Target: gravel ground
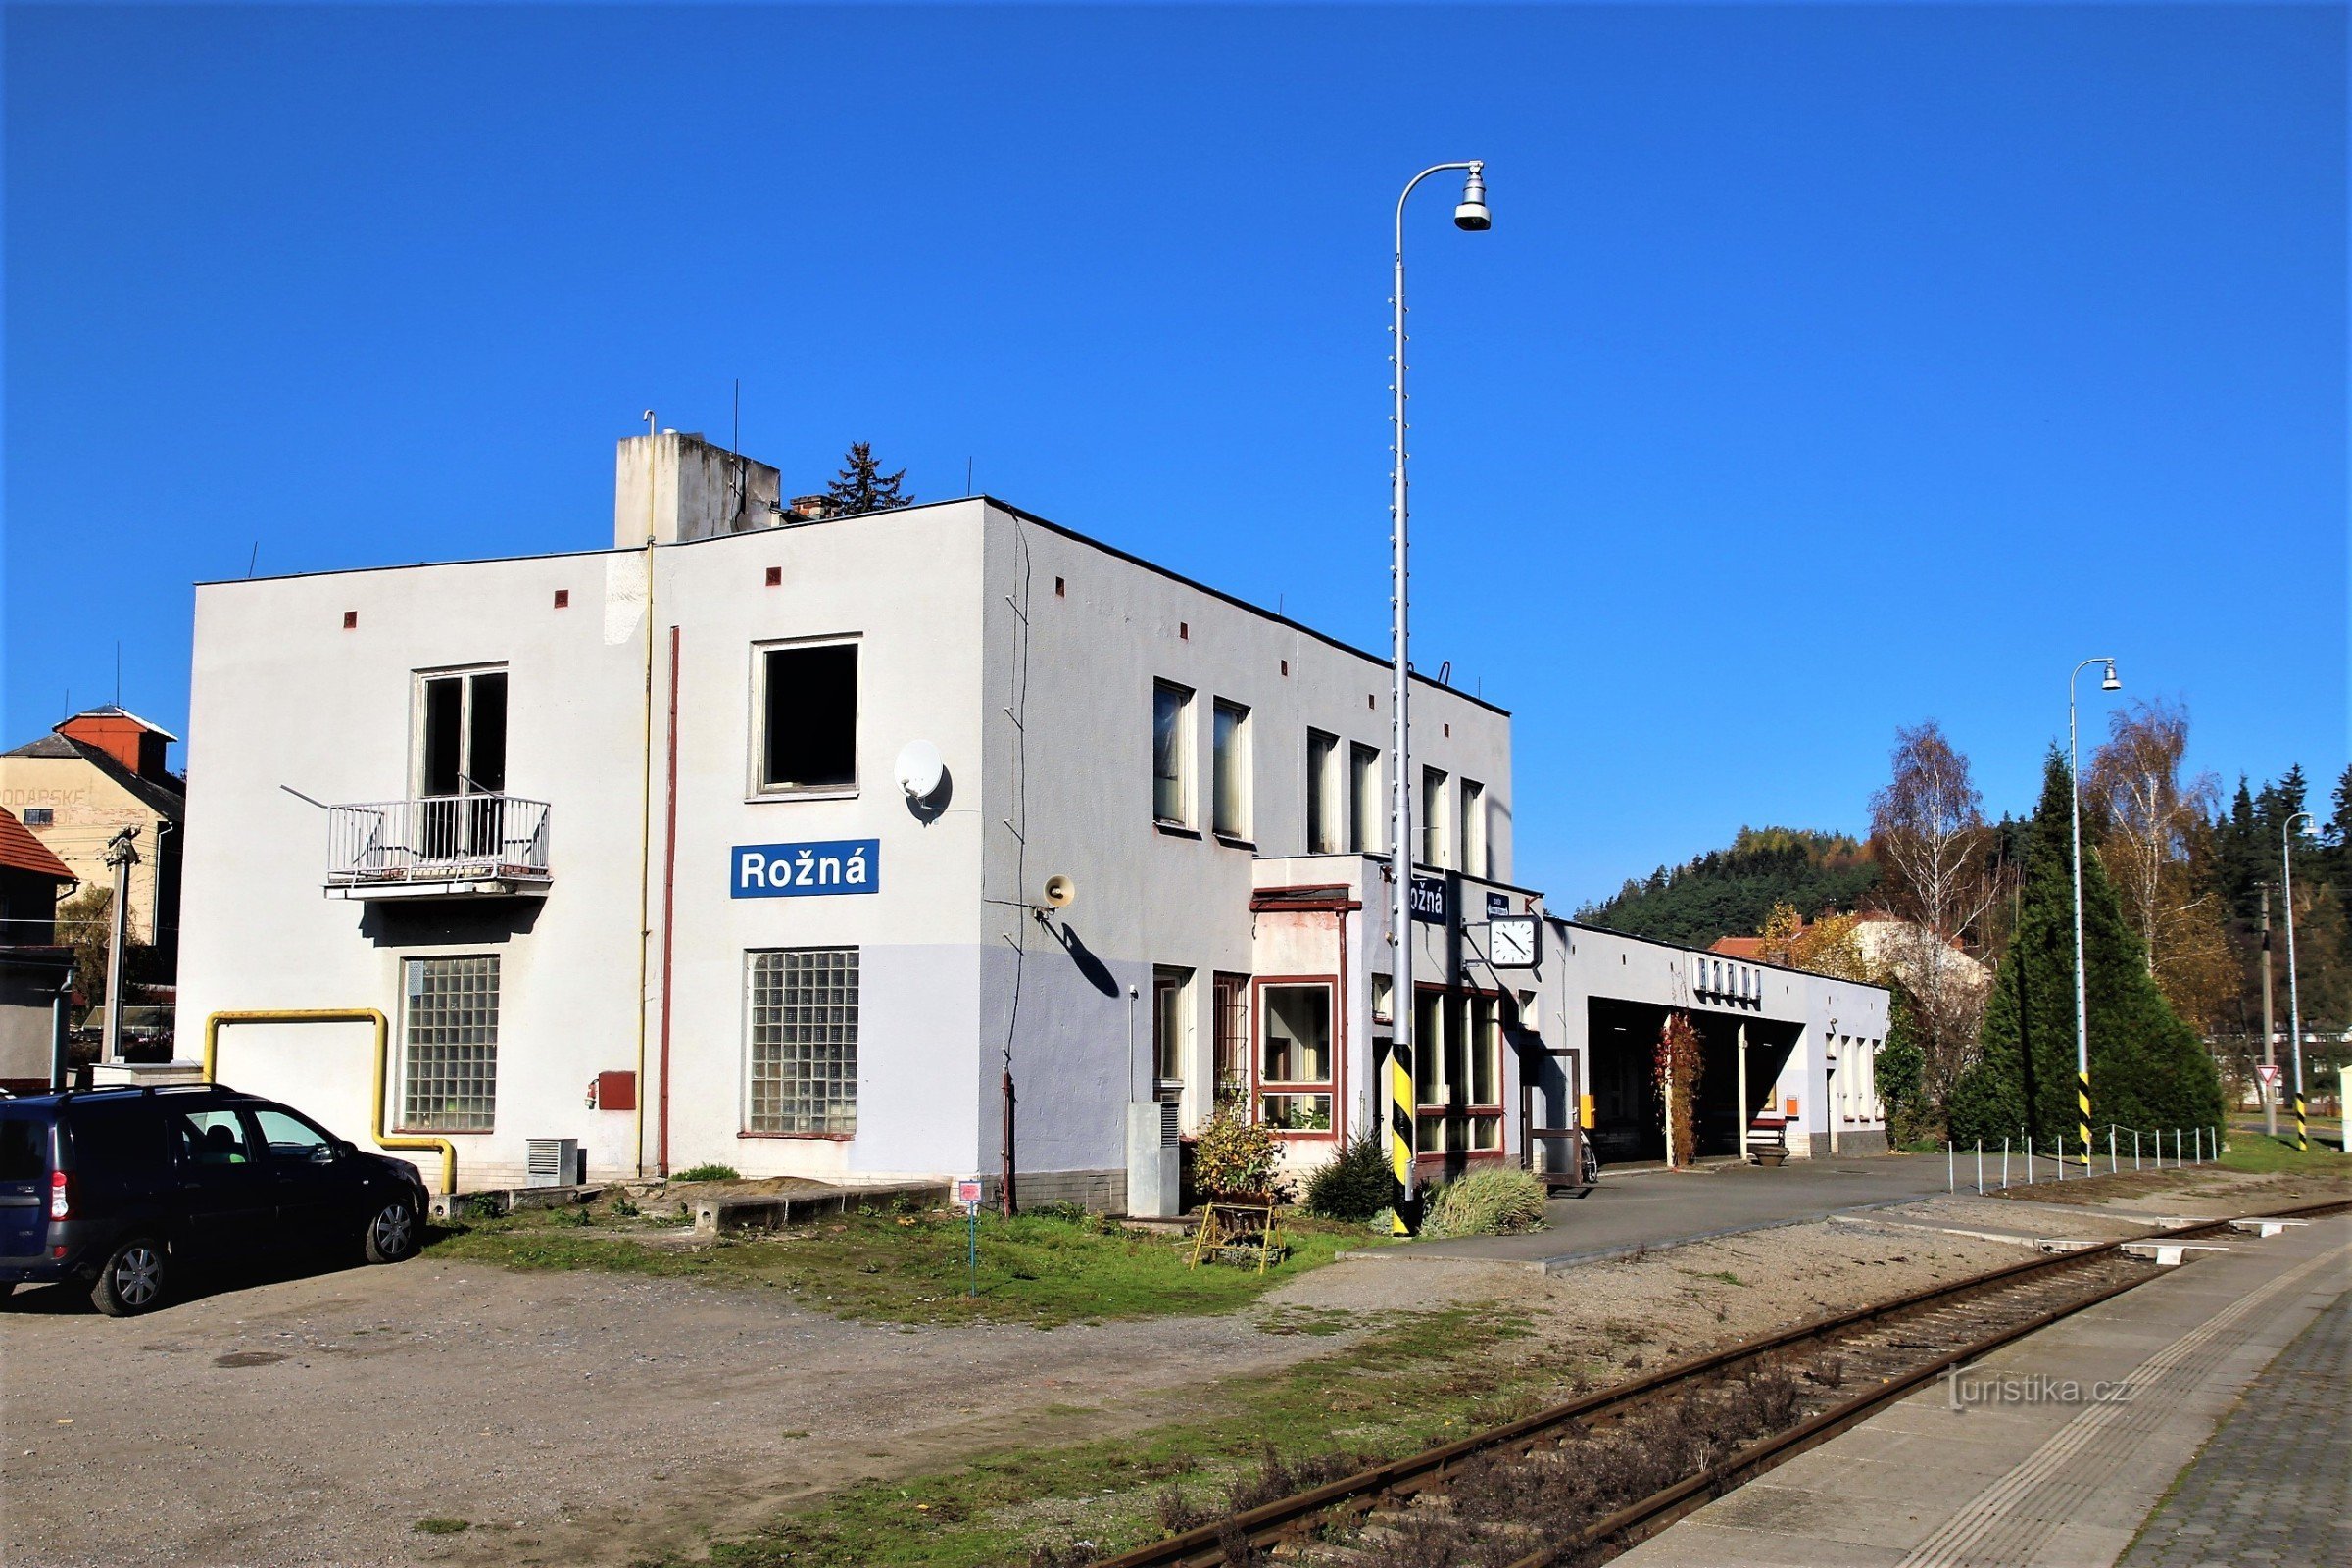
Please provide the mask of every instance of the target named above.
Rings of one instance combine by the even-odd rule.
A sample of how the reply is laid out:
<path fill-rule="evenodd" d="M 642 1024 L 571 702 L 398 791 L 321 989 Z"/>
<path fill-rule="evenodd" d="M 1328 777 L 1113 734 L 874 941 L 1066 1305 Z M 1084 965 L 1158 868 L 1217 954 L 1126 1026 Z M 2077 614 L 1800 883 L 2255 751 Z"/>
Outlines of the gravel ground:
<path fill-rule="evenodd" d="M 1530 1316 L 1530 1348 L 1573 1348 L 1617 1371 L 2020 1258 L 2016 1246 L 1939 1234 L 1818 1223 L 1758 1232 L 1545 1276 L 1527 1269 L 1360 1261 L 1316 1270 L 1243 1314 L 1057 1328 L 864 1326 L 809 1314 L 771 1292 L 587 1272 L 524 1274 L 432 1260 L 286 1279 L 197 1298 L 143 1319 L 110 1320 L 76 1309 L 64 1292 L 22 1294 L 0 1311 L 7 1560 L 33 1568 L 148 1565 L 613 1564 L 750 1529 L 795 1498 L 859 1479 L 940 1468 L 976 1449 L 1098 1437 L 1198 1411 L 1217 1378 L 1279 1369 L 1345 1342 L 1263 1330 L 1298 1312 L 1378 1315 L 1487 1299 Z M 462 1534 L 418 1533 L 424 1519 L 467 1520 Z"/>

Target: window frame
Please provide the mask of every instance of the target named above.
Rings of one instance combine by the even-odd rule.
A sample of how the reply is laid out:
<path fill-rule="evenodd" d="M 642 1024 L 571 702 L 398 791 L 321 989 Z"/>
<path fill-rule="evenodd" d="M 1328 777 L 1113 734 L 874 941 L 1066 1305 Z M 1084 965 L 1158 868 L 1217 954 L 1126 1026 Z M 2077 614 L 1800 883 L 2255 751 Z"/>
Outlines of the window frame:
<path fill-rule="evenodd" d="M 739 1077 L 740 1105 L 737 1137 L 743 1139 L 847 1142 L 856 1138 L 862 1069 L 862 949 L 855 943 L 753 948 L 745 949 L 742 974 L 741 1067 Z M 756 1102 L 759 959 L 782 958 L 795 955 L 848 956 L 852 978 L 848 1084 L 848 1127 L 763 1128 L 755 1126 Z M 792 1043 L 779 1038 L 779 1083 L 781 1087 L 781 1058 Z M 778 1006 L 781 1013 L 792 1007 L 780 986 Z"/>
<path fill-rule="evenodd" d="M 1186 1060 L 1195 1035 L 1194 1001 L 1196 970 L 1188 966 L 1155 964 L 1152 969 L 1152 990 L 1151 1080 L 1153 1102 L 1185 1103 L 1187 1085 Z M 1173 993 L 1173 1011 L 1168 1020 L 1173 1039 L 1169 1043 L 1169 1063 L 1176 1069 L 1173 1078 L 1161 1074 L 1161 998 L 1164 993 Z"/>
<path fill-rule="evenodd" d="M 1417 983 L 1413 1037 L 1415 1075 L 1415 1153 L 1417 1159 L 1501 1159 L 1508 1153 L 1506 1063 L 1504 1049 L 1515 1005 L 1506 992 Z M 1472 1093 L 1483 1063 L 1495 1098 L 1482 1102 Z M 1424 1007 L 1435 1015 L 1437 1030 L 1424 1028 Z M 1458 1066 L 1460 1082 L 1444 1076 Z M 1426 1098 L 1433 1089 L 1445 1091 L 1441 1098 Z M 1483 1133 L 1492 1133 L 1492 1142 L 1480 1142 Z"/>
<path fill-rule="evenodd" d="M 1459 867 L 1465 874 L 1484 879 L 1491 877 L 1486 790 L 1483 782 L 1464 776 L 1459 781 L 1460 800 L 1457 814 L 1457 832 Z"/>
<path fill-rule="evenodd" d="M 1150 806 L 1155 827 L 1190 832 L 1195 830 L 1197 796 L 1193 781 L 1196 770 L 1194 724 L 1196 691 L 1172 680 L 1153 678 L 1149 738 L 1152 790 Z M 1170 748 L 1175 770 L 1168 780 L 1173 786 L 1175 814 L 1163 814 L 1160 809 L 1160 788 L 1163 777 L 1160 771 L 1159 717 L 1162 695 L 1174 700 L 1175 713 Z"/>
<path fill-rule="evenodd" d="M 1348 853 L 1375 855 L 1382 853 L 1384 810 L 1383 752 L 1380 748 L 1353 741 L 1348 743 L 1348 772 L 1344 786 L 1348 793 Z"/>
<path fill-rule="evenodd" d="M 1451 800 L 1452 775 L 1446 770 L 1424 764 L 1421 769 L 1419 806 L 1421 816 L 1420 863 L 1434 869 L 1457 869 L 1452 863 L 1455 813 Z"/>
<path fill-rule="evenodd" d="M 1251 986 L 1253 977 L 1244 972 L 1212 971 L 1212 1042 L 1210 1071 L 1212 1102 L 1221 1105 L 1231 1097 L 1248 1103 L 1252 1082 Z M 1225 1071 L 1229 1049 L 1237 1070 L 1229 1076 Z"/>
<path fill-rule="evenodd" d="M 400 1028 L 400 1094 L 396 1131 L 445 1137 L 489 1135 L 497 1130 L 499 1063 L 499 1032 L 504 1010 L 502 956 L 496 953 L 405 954 L 401 958 Z M 419 965 L 488 963 L 490 1007 L 487 1048 L 488 1111 L 480 1126 L 452 1126 L 443 1121 L 420 1117 L 415 1100 L 417 1086 L 415 1074 L 419 1043 L 415 1039 L 416 990 L 411 983 L 411 976 Z M 436 1042 L 448 1046 L 475 1046 L 481 1042 Z M 441 1075 L 446 1080 L 456 1076 L 445 1068 Z"/>
<path fill-rule="evenodd" d="M 1305 763 L 1306 767 L 1304 841 L 1308 855 L 1338 854 L 1346 838 L 1348 808 L 1344 799 L 1346 783 L 1341 764 L 1343 743 L 1339 735 L 1310 726 L 1306 732 Z"/>
<path fill-rule="evenodd" d="M 862 791 L 862 756 L 861 737 L 866 668 L 862 632 L 840 632 L 807 636 L 754 640 L 749 646 L 746 800 L 746 804 L 782 801 L 857 799 Z M 855 650 L 857 666 L 852 696 L 851 740 L 851 779 L 848 784 L 771 785 L 766 781 L 768 703 L 771 654 L 846 646 Z"/>
<path fill-rule="evenodd" d="M 1229 844 L 1253 844 L 1253 784 L 1251 708 L 1248 705 L 1229 698 L 1213 697 L 1211 706 L 1210 789 L 1209 826 L 1215 837 Z M 1229 747 L 1226 719 L 1232 718 Z"/>
<path fill-rule="evenodd" d="M 1252 1121 L 1265 1122 L 1264 1105 L 1268 1097 L 1320 1097 L 1327 1101 L 1324 1128 L 1294 1128 L 1266 1123 L 1279 1139 L 1337 1143 L 1345 1138 L 1347 1080 L 1345 1004 L 1336 973 L 1281 974 L 1254 977 L 1250 996 L 1250 1114 Z M 1264 1077 L 1269 991 L 1293 989 L 1321 991 L 1325 997 L 1327 1076 L 1319 1079 L 1275 1080 Z"/>
<path fill-rule="evenodd" d="M 411 728 L 408 769 L 411 800 L 461 798 L 473 795 L 504 797 L 510 790 L 514 687 L 510 663 L 500 660 L 425 667 L 411 670 Z M 436 795 L 428 791 L 426 774 L 429 725 L 428 686 L 431 682 L 454 679 L 461 682 L 458 732 L 460 788 L 452 794 Z M 474 681 L 493 674 L 505 681 L 499 783 L 495 789 L 467 790 L 465 780 L 474 772 Z"/>

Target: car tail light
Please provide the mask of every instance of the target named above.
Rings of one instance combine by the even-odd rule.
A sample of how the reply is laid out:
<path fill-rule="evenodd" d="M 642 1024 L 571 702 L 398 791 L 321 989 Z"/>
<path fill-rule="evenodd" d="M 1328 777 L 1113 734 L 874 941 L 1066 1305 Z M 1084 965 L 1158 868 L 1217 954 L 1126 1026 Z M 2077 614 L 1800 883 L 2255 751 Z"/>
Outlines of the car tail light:
<path fill-rule="evenodd" d="M 68 1174 L 62 1171 L 53 1171 L 51 1175 L 48 1213 L 50 1220 L 64 1220 L 71 1217 L 72 1210 Z"/>

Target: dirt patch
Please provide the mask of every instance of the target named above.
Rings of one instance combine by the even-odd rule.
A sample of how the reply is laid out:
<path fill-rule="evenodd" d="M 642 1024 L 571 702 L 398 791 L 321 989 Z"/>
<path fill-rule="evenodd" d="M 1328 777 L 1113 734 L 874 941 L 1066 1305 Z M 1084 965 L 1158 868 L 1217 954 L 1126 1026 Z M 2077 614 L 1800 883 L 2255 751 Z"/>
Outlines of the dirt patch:
<path fill-rule="evenodd" d="M 2101 1208 L 2132 1217 L 2186 1216 L 2219 1217 L 2320 1201 L 2352 1194 L 2352 1182 L 2339 1177 L 2296 1173 L 2247 1174 L 2208 1165 L 2164 1170 L 2128 1171 L 2061 1182 L 2043 1181 L 1986 1194 L 1987 1199 Z"/>

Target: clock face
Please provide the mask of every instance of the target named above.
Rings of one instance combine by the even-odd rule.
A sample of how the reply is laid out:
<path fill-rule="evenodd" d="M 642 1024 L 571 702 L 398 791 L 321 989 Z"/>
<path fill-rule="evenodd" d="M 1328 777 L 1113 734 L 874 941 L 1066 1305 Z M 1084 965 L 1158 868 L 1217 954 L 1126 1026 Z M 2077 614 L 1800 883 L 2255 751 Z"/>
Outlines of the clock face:
<path fill-rule="evenodd" d="M 1498 967 L 1533 967 L 1537 961 L 1538 920 L 1532 915 L 1494 916 L 1490 923 L 1492 962 Z"/>

